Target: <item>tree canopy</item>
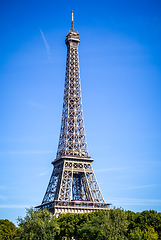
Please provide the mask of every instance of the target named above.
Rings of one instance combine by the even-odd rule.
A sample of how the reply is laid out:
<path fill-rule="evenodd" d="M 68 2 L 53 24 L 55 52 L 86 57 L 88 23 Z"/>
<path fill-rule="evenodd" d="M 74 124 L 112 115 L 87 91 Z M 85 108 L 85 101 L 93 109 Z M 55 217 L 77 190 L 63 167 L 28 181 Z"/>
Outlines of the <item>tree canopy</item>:
<path fill-rule="evenodd" d="M 27 210 L 26 217 L 23 219 L 19 217 L 18 220 L 19 224 L 17 225 L 19 226 L 18 231 L 17 238 L 15 239 L 28 240 L 53 240 L 56 234 L 59 234 L 60 229 L 57 223 L 54 218 L 54 217 L 47 209 L 39 210 L 38 211 L 32 208 L 28 209 Z"/>
<path fill-rule="evenodd" d="M 120 240 L 125 239 L 126 234 L 128 225 L 127 217 L 125 211 L 120 209 L 114 209 L 116 210 L 102 211 L 96 212 L 96 214 L 87 222 L 79 229 L 79 234 L 80 238 L 84 239 L 93 240 L 93 239 L 100 240 L 104 240 L 108 239 L 113 240 L 117 239 Z"/>
<path fill-rule="evenodd" d="M 106 211 L 97 211 L 89 213 L 79 214 L 68 213 L 66 214 L 60 214 L 57 218 L 46 209 L 42 210 L 36 210 L 33 208 L 27 209 L 25 218 L 18 218 L 18 229 L 14 224 L 8 220 L 0 220 L 0 240 L 42 240 L 68 240 L 72 239 L 79 240 L 146 240 L 161 240 L 161 213 L 151 210 L 139 213 L 135 213 L 131 211 L 126 211 L 122 209 L 113 209 Z"/>
<path fill-rule="evenodd" d="M 0 222 L 0 240 L 13 240 L 15 237 L 17 232 L 17 228 L 13 223 L 6 219 L 4 220 L 1 219 Z"/>

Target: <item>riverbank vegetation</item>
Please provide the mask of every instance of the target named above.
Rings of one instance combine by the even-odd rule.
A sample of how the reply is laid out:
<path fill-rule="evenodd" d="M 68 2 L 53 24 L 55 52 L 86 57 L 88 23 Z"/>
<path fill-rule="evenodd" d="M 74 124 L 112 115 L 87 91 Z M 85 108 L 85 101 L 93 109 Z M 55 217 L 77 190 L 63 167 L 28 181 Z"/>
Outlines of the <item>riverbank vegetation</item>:
<path fill-rule="evenodd" d="M 161 213 L 156 213 L 158 212 L 152 210 L 135 213 L 131 211 L 126 211 L 122 209 L 112 209 L 108 211 L 98 211 L 89 213 L 79 214 L 74 214 L 70 213 L 64 214 L 60 214 L 58 218 L 55 218 L 47 209 L 41 210 L 35 210 L 34 207 L 26 210 L 26 216 L 23 218 L 18 217 L 18 227 L 8 220 L 0 220 L 0 240 L 66 240 L 74 239 L 85 240 L 131 240 L 161 240 Z"/>

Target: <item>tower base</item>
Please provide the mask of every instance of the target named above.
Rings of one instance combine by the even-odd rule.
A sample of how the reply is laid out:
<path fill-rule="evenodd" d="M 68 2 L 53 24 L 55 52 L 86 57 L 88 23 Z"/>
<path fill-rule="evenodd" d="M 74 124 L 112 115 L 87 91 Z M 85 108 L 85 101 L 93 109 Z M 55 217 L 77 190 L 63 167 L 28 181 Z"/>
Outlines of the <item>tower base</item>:
<path fill-rule="evenodd" d="M 109 203 L 96 203 L 88 201 L 58 201 L 56 200 L 51 202 L 43 204 L 42 204 L 36 207 L 42 210 L 42 209 L 46 208 L 52 213 L 56 216 L 63 213 L 63 214 L 68 213 L 87 213 L 100 210 L 108 210 L 112 209 L 109 207 L 113 204 Z"/>

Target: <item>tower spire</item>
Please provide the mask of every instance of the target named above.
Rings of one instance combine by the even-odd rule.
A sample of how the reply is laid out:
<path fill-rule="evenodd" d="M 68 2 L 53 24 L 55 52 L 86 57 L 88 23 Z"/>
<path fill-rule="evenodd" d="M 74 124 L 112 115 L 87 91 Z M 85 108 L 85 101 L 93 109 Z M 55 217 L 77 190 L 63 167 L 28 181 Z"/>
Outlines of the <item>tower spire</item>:
<path fill-rule="evenodd" d="M 79 34 L 80 33 L 70 30 L 66 37 L 65 42 L 67 46 L 67 56 L 66 69 L 65 80 L 64 95 L 63 106 L 61 126 L 59 141 L 57 154 L 57 158 L 65 156 L 89 157 L 86 139 L 85 132 L 83 116 L 82 103 L 81 94 L 80 77 L 79 68 L 78 49 L 78 45 L 80 41 Z M 73 16 L 72 18 L 72 24 L 73 22 Z"/>
<path fill-rule="evenodd" d="M 71 11 L 72 15 L 71 30 L 74 30 L 74 11 Z"/>

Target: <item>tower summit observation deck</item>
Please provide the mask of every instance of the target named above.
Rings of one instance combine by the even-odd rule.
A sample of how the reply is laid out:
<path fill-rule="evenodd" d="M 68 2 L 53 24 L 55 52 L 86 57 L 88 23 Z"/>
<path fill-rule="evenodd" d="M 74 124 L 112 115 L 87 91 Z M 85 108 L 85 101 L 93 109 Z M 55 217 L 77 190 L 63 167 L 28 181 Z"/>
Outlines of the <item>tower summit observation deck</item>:
<path fill-rule="evenodd" d="M 81 213 L 102 210 L 109 210 L 111 203 L 106 203 L 101 192 L 92 167 L 92 163 L 93 159 L 89 156 L 86 139 L 84 126 L 82 106 L 79 68 L 78 47 L 80 40 L 79 33 L 74 30 L 73 10 L 72 12 L 72 17 L 71 28 L 66 37 L 65 41 L 67 48 L 67 54 L 65 80 L 64 93 L 62 116 L 61 127 L 58 148 L 56 158 L 52 163 L 54 168 L 45 194 L 41 205 L 37 206 L 37 208 L 46 208 L 56 215 L 69 212 L 76 213 Z"/>

